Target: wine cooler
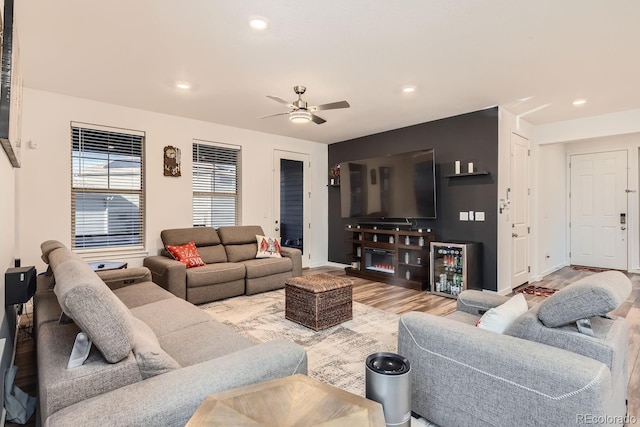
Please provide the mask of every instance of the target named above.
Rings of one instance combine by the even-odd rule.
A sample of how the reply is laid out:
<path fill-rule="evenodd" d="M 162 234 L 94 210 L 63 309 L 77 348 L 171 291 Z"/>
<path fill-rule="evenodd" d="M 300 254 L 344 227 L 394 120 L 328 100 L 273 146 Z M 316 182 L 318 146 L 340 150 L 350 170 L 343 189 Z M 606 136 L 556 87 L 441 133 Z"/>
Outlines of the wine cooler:
<path fill-rule="evenodd" d="M 431 260 L 430 264 L 431 272 L 431 292 L 435 294 L 447 297 L 456 298 L 463 290 L 470 289 L 482 289 L 481 280 L 481 244 L 477 242 L 431 242 L 430 246 Z"/>

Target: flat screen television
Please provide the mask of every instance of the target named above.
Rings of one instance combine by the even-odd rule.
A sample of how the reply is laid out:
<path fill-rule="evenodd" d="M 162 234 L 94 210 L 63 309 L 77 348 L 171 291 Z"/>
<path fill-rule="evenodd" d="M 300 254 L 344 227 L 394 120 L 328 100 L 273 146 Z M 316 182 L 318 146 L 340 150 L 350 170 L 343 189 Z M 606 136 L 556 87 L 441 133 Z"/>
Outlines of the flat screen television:
<path fill-rule="evenodd" d="M 352 218 L 382 220 L 405 219 L 436 219 L 436 211 L 435 158 L 433 149 L 423 150 L 340 163 L 341 218 Z"/>

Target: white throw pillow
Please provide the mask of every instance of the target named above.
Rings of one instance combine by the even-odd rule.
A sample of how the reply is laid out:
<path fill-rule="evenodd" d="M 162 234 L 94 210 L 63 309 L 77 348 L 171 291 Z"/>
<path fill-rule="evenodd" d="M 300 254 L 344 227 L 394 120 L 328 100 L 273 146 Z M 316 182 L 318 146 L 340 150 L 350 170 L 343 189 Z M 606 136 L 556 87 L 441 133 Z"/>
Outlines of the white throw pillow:
<path fill-rule="evenodd" d="M 275 238 L 256 235 L 257 247 L 258 245 L 257 251 L 256 258 L 281 258 L 281 250 L 280 237 Z"/>
<path fill-rule="evenodd" d="M 476 325 L 479 328 L 501 333 L 503 333 L 506 329 L 515 319 L 528 310 L 528 306 L 523 293 L 518 293 L 500 306 L 488 310 L 479 320 Z"/>

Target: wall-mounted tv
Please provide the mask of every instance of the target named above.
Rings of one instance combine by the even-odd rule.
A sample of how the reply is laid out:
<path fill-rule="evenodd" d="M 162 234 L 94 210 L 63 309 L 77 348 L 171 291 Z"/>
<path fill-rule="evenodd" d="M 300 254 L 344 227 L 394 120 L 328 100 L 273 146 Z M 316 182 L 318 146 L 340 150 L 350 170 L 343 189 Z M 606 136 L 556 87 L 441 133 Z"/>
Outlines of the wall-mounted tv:
<path fill-rule="evenodd" d="M 436 190 L 434 149 L 428 149 L 417 151 L 340 163 L 341 216 L 345 218 L 390 219 L 405 219 L 409 218 L 436 219 Z"/>

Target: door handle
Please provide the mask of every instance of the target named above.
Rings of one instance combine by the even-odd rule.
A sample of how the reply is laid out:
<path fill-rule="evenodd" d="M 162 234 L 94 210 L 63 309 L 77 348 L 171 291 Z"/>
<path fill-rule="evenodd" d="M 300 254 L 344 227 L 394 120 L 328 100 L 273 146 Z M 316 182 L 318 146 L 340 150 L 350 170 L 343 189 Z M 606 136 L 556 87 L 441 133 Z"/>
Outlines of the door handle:
<path fill-rule="evenodd" d="M 626 230 L 626 227 L 625 226 L 621 226 L 621 230 Z"/>
<path fill-rule="evenodd" d="M 514 238 L 519 236 L 518 235 L 517 233 L 512 233 L 512 237 Z"/>
<path fill-rule="evenodd" d="M 275 227 L 275 231 L 279 231 L 279 227 Z"/>

